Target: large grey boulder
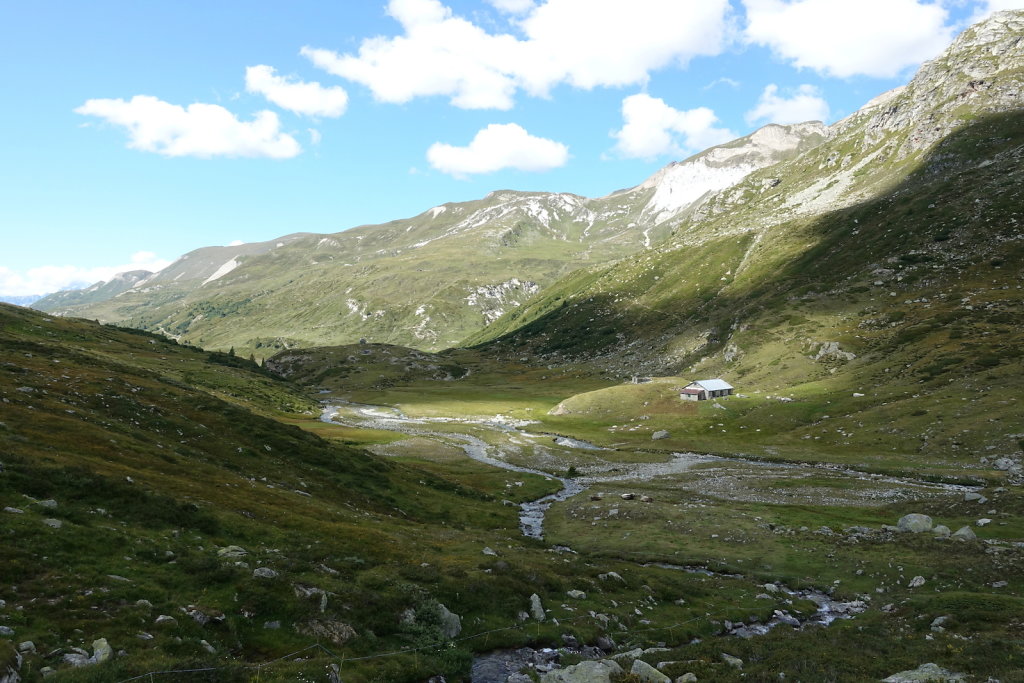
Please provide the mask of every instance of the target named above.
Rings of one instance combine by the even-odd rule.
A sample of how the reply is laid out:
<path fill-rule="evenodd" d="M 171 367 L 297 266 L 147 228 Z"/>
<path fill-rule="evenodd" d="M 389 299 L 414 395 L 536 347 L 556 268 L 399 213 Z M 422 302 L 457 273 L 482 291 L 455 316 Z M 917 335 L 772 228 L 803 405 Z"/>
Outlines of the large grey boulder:
<path fill-rule="evenodd" d="M 253 577 L 258 578 L 263 578 L 272 579 L 277 577 L 278 573 L 274 570 L 268 567 L 259 567 L 253 571 Z"/>
<path fill-rule="evenodd" d="M 951 672 L 933 663 L 926 663 L 915 669 L 896 673 L 884 679 L 882 683 L 916 683 L 920 682 L 955 683 L 967 680 L 964 674 Z"/>
<path fill-rule="evenodd" d="M 543 674 L 541 678 L 541 683 L 610 683 L 613 675 L 624 673 L 622 669 L 616 662 L 609 660 L 600 660 L 596 661 L 586 661 L 579 664 Z"/>
<path fill-rule="evenodd" d="M 539 596 L 535 593 L 530 596 L 530 613 L 533 618 L 538 621 L 544 621 L 546 615 Z"/>
<path fill-rule="evenodd" d="M 670 678 L 659 671 L 654 667 L 640 659 L 638 659 L 633 662 L 630 673 L 638 677 L 644 683 L 672 683 Z"/>
<path fill-rule="evenodd" d="M 968 526 L 964 526 L 951 534 L 951 538 L 964 541 L 975 540 L 977 537 L 972 528 Z"/>
<path fill-rule="evenodd" d="M 661 440 L 669 438 L 670 434 L 667 430 L 659 430 L 652 433 L 652 440 Z"/>
<path fill-rule="evenodd" d="M 897 525 L 898 531 L 905 532 L 920 533 L 929 531 L 933 528 L 931 516 L 915 513 L 911 513 L 900 518 Z"/>
<path fill-rule="evenodd" d="M 231 559 L 240 558 L 248 555 L 248 551 L 241 546 L 233 545 L 228 545 L 228 546 L 221 548 L 217 551 L 217 556 L 223 559 Z"/>
<path fill-rule="evenodd" d="M 447 609 L 445 605 L 439 603 L 438 608 L 440 618 L 442 635 L 447 639 L 453 639 L 461 633 L 462 628 L 461 621 L 461 617 Z"/>

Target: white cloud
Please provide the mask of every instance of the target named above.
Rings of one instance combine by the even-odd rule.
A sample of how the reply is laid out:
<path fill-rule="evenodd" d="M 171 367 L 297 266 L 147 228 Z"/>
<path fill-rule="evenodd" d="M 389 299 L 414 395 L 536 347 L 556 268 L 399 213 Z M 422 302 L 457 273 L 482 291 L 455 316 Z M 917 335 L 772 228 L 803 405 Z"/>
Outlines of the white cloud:
<path fill-rule="evenodd" d="M 276 75 L 274 67 L 265 65 L 246 67 L 246 88 L 248 92 L 260 94 L 273 103 L 294 113 L 312 116 L 339 117 L 345 112 L 348 102 L 348 96 L 345 90 L 339 86 L 324 87 L 318 82 L 306 82 Z"/>
<path fill-rule="evenodd" d="M 568 146 L 549 139 L 532 136 L 518 124 L 491 124 L 478 132 L 467 147 L 458 147 L 442 143 L 434 143 L 427 152 L 427 159 L 432 167 L 444 173 L 458 177 L 492 172 L 507 168 L 512 168 L 525 171 L 545 171 L 562 166 L 568 161 Z"/>
<path fill-rule="evenodd" d="M 47 294 L 65 289 L 86 286 L 99 281 L 109 281 L 115 274 L 136 270 L 147 270 L 155 272 L 169 265 L 171 261 L 158 258 L 153 252 L 141 251 L 132 255 L 129 263 L 114 266 L 85 268 L 77 266 L 45 266 L 19 271 L 0 266 L 0 294 L 11 296 L 21 296 Z"/>
<path fill-rule="evenodd" d="M 310 127 L 307 131 L 310 137 L 310 141 L 313 146 L 318 145 L 322 140 L 322 135 L 319 130 L 311 128 Z"/>
<path fill-rule="evenodd" d="M 673 64 L 683 66 L 694 56 L 720 54 L 728 37 L 729 0 L 633 0 L 629 3 L 583 0 L 547 0 L 515 23 L 523 38 L 508 34 L 494 34 L 455 14 L 438 0 L 390 0 L 387 12 L 403 26 L 402 36 L 365 39 L 356 54 L 340 54 L 329 50 L 304 47 L 301 53 L 328 72 L 369 87 L 379 101 L 402 103 L 421 96 L 449 96 L 453 105 L 468 109 L 511 109 L 518 90 L 545 97 L 552 88 L 563 83 L 579 88 L 616 87 L 647 82 L 650 72 Z M 506 0 L 498 4 L 522 6 L 526 4 Z"/>
<path fill-rule="evenodd" d="M 728 77 L 720 77 L 702 88 L 708 90 L 720 85 L 726 85 L 733 88 L 737 88 L 742 84 L 738 81 Z"/>
<path fill-rule="evenodd" d="M 628 158 L 650 159 L 663 155 L 681 156 L 685 154 L 701 151 L 707 148 L 737 138 L 736 134 L 730 130 L 715 126 L 719 119 L 711 109 L 702 107 L 686 110 L 676 110 L 661 99 L 642 93 L 626 97 L 622 102 L 623 128 L 611 134 L 618 140 L 615 149 L 621 155 Z"/>
<path fill-rule="evenodd" d="M 906 68 L 936 56 L 951 42 L 954 29 L 947 24 L 948 12 L 941 4 L 918 0 L 744 0 L 748 21 L 746 36 L 748 41 L 770 47 L 777 55 L 801 68 L 809 68 L 828 75 L 842 78 L 857 75 L 893 78 Z"/>
<path fill-rule="evenodd" d="M 73 111 L 79 114 L 98 117 L 127 129 L 130 136 L 128 147 L 172 157 L 190 156 L 208 158 L 216 156 L 290 158 L 301 153 L 301 147 L 293 137 L 281 131 L 278 116 L 270 111 L 259 111 L 251 121 L 243 122 L 226 109 L 218 105 L 195 103 L 185 108 L 165 102 L 153 96 L 136 95 L 129 102 L 122 99 L 91 99 Z"/>
<path fill-rule="evenodd" d="M 535 5 L 533 0 L 485 0 L 491 5 L 500 11 L 512 14 L 521 14 L 533 9 Z"/>
<path fill-rule="evenodd" d="M 745 117 L 748 124 L 760 122 L 784 124 L 799 123 L 807 121 L 827 121 L 830 110 L 828 103 L 821 97 L 820 89 L 808 84 L 804 84 L 793 90 L 789 98 L 778 95 L 779 89 L 776 84 L 769 84 L 764 90 L 754 108 L 748 112 Z"/>

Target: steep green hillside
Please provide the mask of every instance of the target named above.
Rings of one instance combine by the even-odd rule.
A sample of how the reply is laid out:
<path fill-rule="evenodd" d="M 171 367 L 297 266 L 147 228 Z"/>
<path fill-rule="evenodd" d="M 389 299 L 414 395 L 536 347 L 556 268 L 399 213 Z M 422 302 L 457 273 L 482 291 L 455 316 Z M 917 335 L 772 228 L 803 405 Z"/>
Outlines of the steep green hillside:
<path fill-rule="evenodd" d="M 981 448 L 1004 454 L 1017 452 L 1015 388 L 1021 376 L 1022 284 L 1024 115 L 1019 108 L 1024 62 L 1018 32 L 1022 13 L 1006 13 L 966 33 L 944 56 L 928 65 L 903 91 L 891 94 L 835 127 L 830 140 L 795 159 L 755 173 L 735 187 L 716 196 L 675 227 L 675 234 L 654 250 L 614 265 L 573 274 L 468 341 L 490 354 L 530 354 L 541 364 L 593 362 L 619 375 L 682 375 L 694 378 L 722 376 L 759 401 L 740 412 L 765 441 L 822 441 L 838 446 L 940 454 L 977 460 Z M 715 448 L 685 420 L 678 431 L 689 432 L 695 446 Z M 642 408 L 625 405 L 623 415 L 641 414 Z M 733 430 L 725 441 L 750 442 Z M 951 131 L 933 145 L 934 136 Z M 829 415 L 828 430 L 819 421 Z"/>

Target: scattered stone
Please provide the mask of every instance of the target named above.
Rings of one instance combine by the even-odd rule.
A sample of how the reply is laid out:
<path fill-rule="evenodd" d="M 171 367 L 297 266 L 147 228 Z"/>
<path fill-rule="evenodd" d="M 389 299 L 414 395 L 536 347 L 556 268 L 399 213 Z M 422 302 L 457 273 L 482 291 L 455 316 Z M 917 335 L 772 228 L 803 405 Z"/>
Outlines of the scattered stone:
<path fill-rule="evenodd" d="M 277 577 L 278 573 L 272 569 L 268 567 L 259 567 L 253 571 L 253 577 L 260 578 L 272 579 Z"/>
<path fill-rule="evenodd" d="M 984 496 L 977 492 L 966 492 L 964 495 L 964 502 L 970 502 L 975 501 L 981 504 L 985 503 L 988 499 Z"/>
<path fill-rule="evenodd" d="M 14 514 L 22 514 L 25 512 L 18 508 L 8 506 L 4 508 L 4 512 Z"/>
<path fill-rule="evenodd" d="M 597 575 L 599 579 L 604 580 L 613 579 L 623 583 L 626 583 L 622 576 L 616 572 L 612 571 L 605 573 Z"/>
<path fill-rule="evenodd" d="M 848 361 L 853 360 L 857 357 L 856 354 L 842 350 L 838 342 L 830 341 L 822 342 L 814 358 L 817 361 Z"/>
<path fill-rule="evenodd" d="M 612 651 L 616 648 L 616 644 L 613 639 L 607 636 L 599 636 L 596 640 L 597 647 L 601 649 L 608 652 Z"/>
<path fill-rule="evenodd" d="M 62 521 L 57 519 L 49 518 L 43 519 L 43 524 L 48 527 L 54 529 L 60 529 L 62 526 Z"/>
<path fill-rule="evenodd" d="M 528 675 L 520 673 L 513 673 L 506 679 L 506 683 L 533 683 L 533 679 L 528 676 Z"/>
<path fill-rule="evenodd" d="M 974 531 L 968 526 L 963 526 L 955 532 L 951 534 L 951 538 L 959 540 L 975 540 L 977 537 Z"/>
<path fill-rule="evenodd" d="M 951 531 L 948 526 L 943 525 L 936 525 L 932 530 L 935 536 L 939 538 L 947 538 L 951 535 Z"/>
<path fill-rule="evenodd" d="M 565 647 L 573 649 L 578 649 L 580 645 L 578 639 L 574 636 L 570 634 L 562 634 L 561 639 Z"/>
<path fill-rule="evenodd" d="M 165 626 L 173 626 L 177 624 L 176 620 L 173 616 L 167 615 L 159 615 L 154 621 L 154 625 Z"/>
<path fill-rule="evenodd" d="M 207 652 L 211 654 L 215 654 L 216 650 L 209 642 L 205 640 L 200 640 L 200 644 Z"/>
<path fill-rule="evenodd" d="M 135 602 L 136 606 L 145 608 L 150 609 L 153 607 L 152 603 L 148 600 L 144 599 L 140 599 Z"/>
<path fill-rule="evenodd" d="M 621 494 L 620 498 L 624 500 L 633 500 L 635 496 L 635 494 L 631 493 L 625 493 Z"/>
<path fill-rule="evenodd" d="M 576 665 L 544 673 L 541 677 L 541 683 L 610 683 L 613 675 L 624 673 L 622 669 L 616 662 L 609 660 L 584 661 Z"/>
<path fill-rule="evenodd" d="M 691 672 L 689 672 L 675 679 L 675 683 L 697 683 L 698 679 L 696 675 Z"/>
<path fill-rule="evenodd" d="M 586 599 L 587 595 L 584 591 L 578 590 L 568 590 L 567 593 L 568 597 L 575 599 L 581 600 Z"/>
<path fill-rule="evenodd" d="M 638 659 L 633 662 L 630 673 L 636 676 L 644 683 L 672 683 L 670 678 L 659 671 L 654 667 L 640 659 Z"/>
<path fill-rule="evenodd" d="M 1007 586 L 1008 585 L 1008 581 L 1002 580 L 998 581 L 995 581 L 990 585 L 994 588 L 1002 588 Z"/>
<path fill-rule="evenodd" d="M 916 669 L 900 672 L 883 679 L 883 683 L 910 683 L 930 681 L 938 681 L 944 683 L 955 683 L 967 680 L 964 674 L 954 673 L 940 667 L 933 663 L 927 663 L 920 666 Z"/>
<path fill-rule="evenodd" d="M 530 596 L 530 614 L 536 621 L 544 621 L 546 616 L 545 611 L 542 605 L 540 597 L 535 593 Z"/>
<path fill-rule="evenodd" d="M 33 641 L 24 641 L 18 644 L 18 651 L 24 653 L 35 653 L 36 649 Z"/>
<path fill-rule="evenodd" d="M 106 638 L 100 638 L 93 641 L 92 645 L 93 649 L 93 654 L 90 659 L 91 663 L 99 664 L 109 660 L 113 656 L 113 651 Z"/>
<path fill-rule="evenodd" d="M 281 622 L 276 620 L 274 621 L 268 621 L 263 623 L 263 629 L 268 630 L 279 630 L 281 627 Z"/>
<path fill-rule="evenodd" d="M 235 559 L 248 555 L 248 551 L 242 547 L 235 545 L 230 545 L 217 550 L 217 556 L 223 559 Z"/>
<path fill-rule="evenodd" d="M 932 530 L 932 518 L 926 515 L 915 513 L 911 513 L 900 518 L 897 524 L 897 529 L 902 532 L 920 533 Z"/>
<path fill-rule="evenodd" d="M 0 625 L 0 636 L 5 637 L 12 637 L 15 633 L 14 629 L 7 626 Z"/>
<path fill-rule="evenodd" d="M 934 632 L 940 633 L 945 631 L 944 624 L 950 619 L 950 615 L 944 615 L 935 618 L 930 625 L 930 629 Z"/>
<path fill-rule="evenodd" d="M 854 397 L 858 397 L 857 398 L 866 396 L 865 395 L 865 394 L 857 392 L 855 392 L 851 395 Z"/>
<path fill-rule="evenodd" d="M 643 495 L 640 497 L 640 501 L 645 503 L 649 503 L 653 502 L 653 498 L 647 495 Z"/>
<path fill-rule="evenodd" d="M 652 440 L 661 440 L 666 439 L 670 437 L 670 433 L 666 430 L 657 430 L 652 435 Z"/>
<path fill-rule="evenodd" d="M 118 575 L 112 574 L 107 574 L 107 578 L 117 582 L 127 583 L 131 583 L 131 579 Z"/>
<path fill-rule="evenodd" d="M 908 585 L 909 588 L 916 588 L 925 585 L 925 578 L 919 575 L 912 578 Z"/>
<path fill-rule="evenodd" d="M 45 499 L 47 500 L 38 501 L 37 505 L 44 508 L 49 509 L 53 509 L 57 508 L 58 504 L 54 499 Z"/>
<path fill-rule="evenodd" d="M 992 522 L 993 521 L 989 518 L 981 518 L 976 521 L 976 525 L 980 527 L 984 526 Z"/>
<path fill-rule="evenodd" d="M 75 653 L 68 653 L 63 655 L 62 660 L 65 664 L 75 668 L 91 665 L 90 658 L 86 655 Z"/>
<path fill-rule="evenodd" d="M 995 469 L 1002 471 L 1006 471 L 1011 469 L 1015 465 L 1014 461 L 1010 458 L 1006 457 L 1001 457 L 996 460 L 994 464 Z"/>
<path fill-rule="evenodd" d="M 720 653 L 722 660 L 727 664 L 737 669 L 742 669 L 744 664 L 743 660 L 737 657 L 724 653 Z"/>
<path fill-rule="evenodd" d="M 764 590 L 771 594 L 778 593 L 780 589 L 776 584 L 772 583 L 767 583 L 763 585 Z"/>
<path fill-rule="evenodd" d="M 147 632 L 139 632 L 136 637 L 144 641 L 149 641 L 154 640 L 155 637 L 151 634 Z"/>
<path fill-rule="evenodd" d="M 483 555 L 493 556 L 497 556 L 497 552 L 492 549 L 489 547 L 485 547 L 482 551 Z"/>
<path fill-rule="evenodd" d="M 23 658 L 21 653 L 14 650 L 12 644 L 0 644 L 0 683 L 19 683 L 21 679 L 20 671 L 23 663 Z"/>

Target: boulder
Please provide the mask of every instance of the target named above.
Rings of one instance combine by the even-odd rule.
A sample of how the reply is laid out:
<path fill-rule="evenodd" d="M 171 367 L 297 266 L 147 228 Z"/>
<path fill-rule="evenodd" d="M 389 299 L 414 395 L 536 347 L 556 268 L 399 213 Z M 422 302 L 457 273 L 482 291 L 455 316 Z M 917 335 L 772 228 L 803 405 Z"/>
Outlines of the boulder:
<path fill-rule="evenodd" d="M 541 676 L 541 683 L 611 683 L 612 676 L 624 673 L 622 669 L 616 662 L 609 660 L 599 660 L 595 661 L 586 661 L 576 665 L 546 673 Z"/>
<path fill-rule="evenodd" d="M 49 518 L 43 519 L 43 524 L 49 528 L 58 529 L 62 528 L 62 521 L 57 519 Z"/>
<path fill-rule="evenodd" d="M 272 579 L 278 576 L 277 572 L 268 567 L 259 567 L 253 571 L 253 577 L 258 578 L 263 578 Z"/>
<path fill-rule="evenodd" d="M 666 430 L 659 430 L 652 433 L 652 440 L 661 440 L 666 439 L 670 437 L 670 433 Z"/>
<path fill-rule="evenodd" d="M 951 534 L 951 538 L 964 541 L 975 540 L 977 537 L 972 528 L 968 526 L 964 526 Z"/>
<path fill-rule="evenodd" d="M 616 648 L 616 644 L 613 639 L 607 636 L 599 636 L 596 640 L 597 646 L 601 649 L 608 652 L 612 651 Z"/>
<path fill-rule="evenodd" d="M 0 637 L 10 637 L 14 636 L 15 632 L 11 627 L 5 626 L 0 625 Z"/>
<path fill-rule="evenodd" d="M 640 659 L 638 659 L 633 662 L 630 672 L 644 683 L 672 683 L 670 678 L 659 671 L 654 667 Z"/>
<path fill-rule="evenodd" d="M 483 550 L 482 549 L 482 554 L 489 556 L 497 556 L 497 552 L 492 549 L 493 548 L 487 547 L 485 546 Z"/>
<path fill-rule="evenodd" d="M 458 636 L 462 631 L 461 617 L 447 609 L 444 604 L 438 604 L 438 609 L 440 617 L 441 634 L 447 639 L 451 640 Z"/>
<path fill-rule="evenodd" d="M 930 681 L 938 683 L 954 683 L 967 680 L 964 674 L 954 673 L 940 667 L 933 663 L 927 663 L 920 666 L 916 669 L 896 673 L 884 679 L 882 683 L 912 683 Z"/>
<path fill-rule="evenodd" d="M 93 641 L 92 645 L 93 649 L 93 654 L 90 659 L 91 663 L 102 663 L 109 660 L 113 656 L 113 651 L 106 638 L 100 638 Z"/>
<path fill-rule="evenodd" d="M 964 493 L 964 502 L 974 502 L 983 503 L 987 502 L 987 498 L 981 494 L 977 492 L 972 491 Z"/>
<path fill-rule="evenodd" d="M 23 661 L 22 653 L 14 650 L 12 643 L 0 643 L 0 683 L 18 683 L 21 679 L 20 671 Z"/>
<path fill-rule="evenodd" d="M 349 625 L 340 621 L 326 620 L 312 620 L 296 626 L 296 630 L 299 634 L 315 638 L 323 638 L 339 646 L 357 635 L 354 629 Z"/>
<path fill-rule="evenodd" d="M 691 672 L 689 672 L 675 679 L 675 683 L 697 683 L 698 679 L 696 675 Z"/>
<path fill-rule="evenodd" d="M 925 578 L 919 575 L 912 578 L 908 585 L 909 588 L 916 588 L 925 585 Z"/>
<path fill-rule="evenodd" d="M 567 590 L 567 596 L 573 599 L 581 600 L 586 599 L 587 595 L 584 591 L 578 590 Z"/>
<path fill-rule="evenodd" d="M 951 530 L 947 526 L 943 525 L 937 525 L 931 530 L 937 538 L 947 538 L 951 535 Z"/>
<path fill-rule="evenodd" d="M 231 559 L 240 558 L 248 555 L 248 551 L 240 546 L 234 545 L 231 545 L 221 548 L 217 552 L 217 556 L 223 559 Z"/>
<path fill-rule="evenodd" d="M 897 529 L 902 532 L 920 533 L 932 530 L 932 518 L 926 515 L 915 513 L 911 513 L 900 518 L 897 524 Z"/>
<path fill-rule="evenodd" d="M 981 518 L 976 521 L 976 525 L 980 527 L 984 526 L 992 522 L 993 521 L 989 518 Z"/>
<path fill-rule="evenodd" d="M 743 660 L 737 657 L 730 655 L 726 653 L 720 653 L 722 660 L 727 664 L 737 669 L 742 669 L 744 664 Z"/>
<path fill-rule="evenodd" d="M 619 496 L 623 500 L 633 500 L 635 496 L 635 494 L 631 493 L 624 493 Z"/>
<path fill-rule="evenodd" d="M 154 625 L 165 626 L 172 626 L 176 625 L 176 620 L 173 616 L 165 615 L 159 615 L 154 621 Z"/>
<path fill-rule="evenodd" d="M 544 621 L 546 615 L 539 596 L 535 593 L 530 596 L 530 613 L 533 618 L 538 621 Z"/>

